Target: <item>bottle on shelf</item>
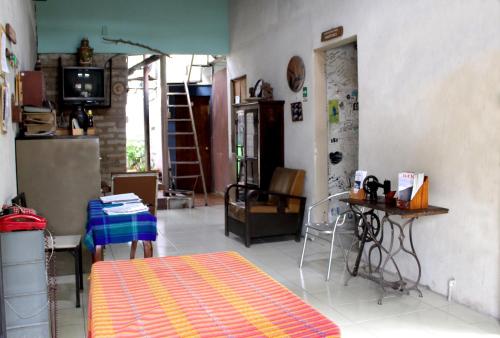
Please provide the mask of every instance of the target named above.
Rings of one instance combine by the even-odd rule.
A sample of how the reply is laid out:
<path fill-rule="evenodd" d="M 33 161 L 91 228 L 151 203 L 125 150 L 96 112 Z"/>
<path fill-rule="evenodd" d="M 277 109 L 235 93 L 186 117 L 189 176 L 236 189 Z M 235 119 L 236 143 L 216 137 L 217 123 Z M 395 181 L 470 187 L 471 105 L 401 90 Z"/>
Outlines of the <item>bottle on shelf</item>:
<path fill-rule="evenodd" d="M 88 110 L 87 112 L 88 120 L 88 128 L 93 128 L 94 126 L 93 118 L 93 114 L 92 110 Z"/>

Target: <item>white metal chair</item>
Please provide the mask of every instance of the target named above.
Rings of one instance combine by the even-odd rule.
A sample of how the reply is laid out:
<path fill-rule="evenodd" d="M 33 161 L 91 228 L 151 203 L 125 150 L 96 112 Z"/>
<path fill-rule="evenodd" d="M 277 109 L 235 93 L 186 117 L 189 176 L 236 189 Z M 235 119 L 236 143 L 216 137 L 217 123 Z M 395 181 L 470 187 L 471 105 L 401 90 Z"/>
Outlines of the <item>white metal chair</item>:
<path fill-rule="evenodd" d="M 299 268 L 302 268 L 308 239 L 309 237 L 321 239 L 328 242 L 331 242 L 330 246 L 330 250 L 327 275 L 326 280 L 330 280 L 331 268 L 331 263 L 333 255 L 333 251 L 335 236 L 336 232 L 338 234 L 353 236 L 353 244 L 356 239 L 353 229 L 347 229 L 344 227 L 347 214 L 350 210 L 345 211 L 338 215 L 334 223 L 323 222 L 315 223 L 311 221 L 311 214 L 313 209 L 333 199 L 339 198 L 350 193 L 347 191 L 331 195 L 311 205 L 308 209 L 304 243 Z M 343 252 L 344 258 L 346 261 L 347 255 L 344 249 Z M 325 236 L 332 236 L 329 238 Z"/>

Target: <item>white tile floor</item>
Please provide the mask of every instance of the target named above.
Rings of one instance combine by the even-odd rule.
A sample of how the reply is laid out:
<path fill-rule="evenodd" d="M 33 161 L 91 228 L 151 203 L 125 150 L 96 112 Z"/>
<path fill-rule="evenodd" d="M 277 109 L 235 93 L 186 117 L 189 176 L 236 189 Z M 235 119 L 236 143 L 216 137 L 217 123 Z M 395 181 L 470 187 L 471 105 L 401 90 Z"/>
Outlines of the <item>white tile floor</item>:
<path fill-rule="evenodd" d="M 247 249 L 235 236 L 225 237 L 223 229 L 223 206 L 161 211 L 158 216 L 158 230 L 159 234 L 155 247 L 155 256 L 180 255 L 228 250 L 237 251 L 258 266 L 340 326 L 343 337 L 444 337 L 462 338 L 477 337 L 500 337 L 500 321 L 473 311 L 461 305 L 447 302 L 445 298 L 428 290 L 424 290 L 424 297 L 420 298 L 413 294 L 409 296 L 393 296 L 384 300 L 384 305 L 377 305 L 379 291 L 374 283 L 360 278 L 352 279 L 347 287 L 343 285 L 343 265 L 340 257 L 334 261 L 333 276 L 329 282 L 324 281 L 328 252 L 327 248 L 316 241 L 309 247 L 303 271 L 297 269 L 302 245 L 292 240 L 254 244 Z M 59 314 L 58 319 L 59 337 L 85 337 L 88 284 L 82 295 L 82 309 L 74 309 L 74 279 L 72 275 L 59 278 Z M 105 253 L 105 259 L 127 259 L 129 252 L 128 244 L 109 246 Z"/>

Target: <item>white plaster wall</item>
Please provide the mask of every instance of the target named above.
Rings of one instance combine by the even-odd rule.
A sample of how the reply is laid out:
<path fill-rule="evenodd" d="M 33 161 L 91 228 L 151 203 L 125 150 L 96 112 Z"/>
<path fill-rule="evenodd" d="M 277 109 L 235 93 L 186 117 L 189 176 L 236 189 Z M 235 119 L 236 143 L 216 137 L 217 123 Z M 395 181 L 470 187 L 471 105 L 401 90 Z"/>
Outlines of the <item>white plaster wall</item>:
<path fill-rule="evenodd" d="M 500 137 L 498 132 L 500 119 L 500 0 L 425 0 L 415 1 L 379 0 L 307 0 L 232 0 L 230 4 L 231 51 L 228 60 L 228 80 L 247 73 L 250 87 L 260 77 L 272 84 L 276 99 L 286 99 L 285 146 L 285 162 L 288 167 L 304 168 L 307 172 L 305 192 L 310 202 L 326 189 L 326 172 L 314 154 L 326 140 L 324 109 L 315 109 L 314 76 L 314 49 L 328 45 L 320 42 L 321 31 L 343 24 L 345 38 L 357 36 L 358 54 L 360 125 L 360 166 L 381 179 L 389 178 L 395 183 L 398 172 L 406 170 L 423 171 L 430 177 L 430 203 L 450 208 L 450 214 L 419 219 L 415 227 L 416 248 L 423 265 L 422 283 L 444 295 L 449 277 L 457 278 L 456 300 L 481 311 L 500 318 Z M 291 123 L 289 103 L 301 98 L 287 88 L 285 72 L 288 59 L 295 54 L 302 56 L 306 66 L 306 85 L 310 90 L 310 98 L 304 105 L 304 122 Z M 326 153 L 320 152 L 317 157 L 323 160 Z"/>
<path fill-rule="evenodd" d="M 34 7 L 32 0 L 0 0 L 0 23 L 5 26 L 9 22 L 16 31 L 17 41 L 16 45 L 10 44 L 9 49 L 13 51 L 19 59 L 19 70 L 32 70 L 36 59 L 36 29 Z M 17 190 L 15 162 L 15 135 L 17 131 L 17 124 L 9 123 L 8 133 L 4 134 L 0 133 L 0 204 L 7 202 L 15 195 Z M 12 91 L 14 87 L 14 70 L 6 75 Z"/>

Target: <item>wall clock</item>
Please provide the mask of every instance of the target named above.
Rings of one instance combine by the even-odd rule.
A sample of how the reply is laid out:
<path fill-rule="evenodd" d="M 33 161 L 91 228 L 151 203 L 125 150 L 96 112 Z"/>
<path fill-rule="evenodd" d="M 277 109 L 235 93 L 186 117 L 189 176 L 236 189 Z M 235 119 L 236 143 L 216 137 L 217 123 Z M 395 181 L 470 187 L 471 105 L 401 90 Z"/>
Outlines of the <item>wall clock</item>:
<path fill-rule="evenodd" d="M 122 95 L 125 91 L 125 84 L 124 86 L 123 82 L 117 82 L 115 83 L 114 83 L 112 88 L 113 94 L 117 95 L 118 96 Z"/>
<path fill-rule="evenodd" d="M 304 83 L 305 77 L 305 67 L 302 58 L 298 56 L 293 56 L 290 60 L 288 64 L 287 71 L 287 79 L 289 87 L 294 93 L 300 91 Z"/>

